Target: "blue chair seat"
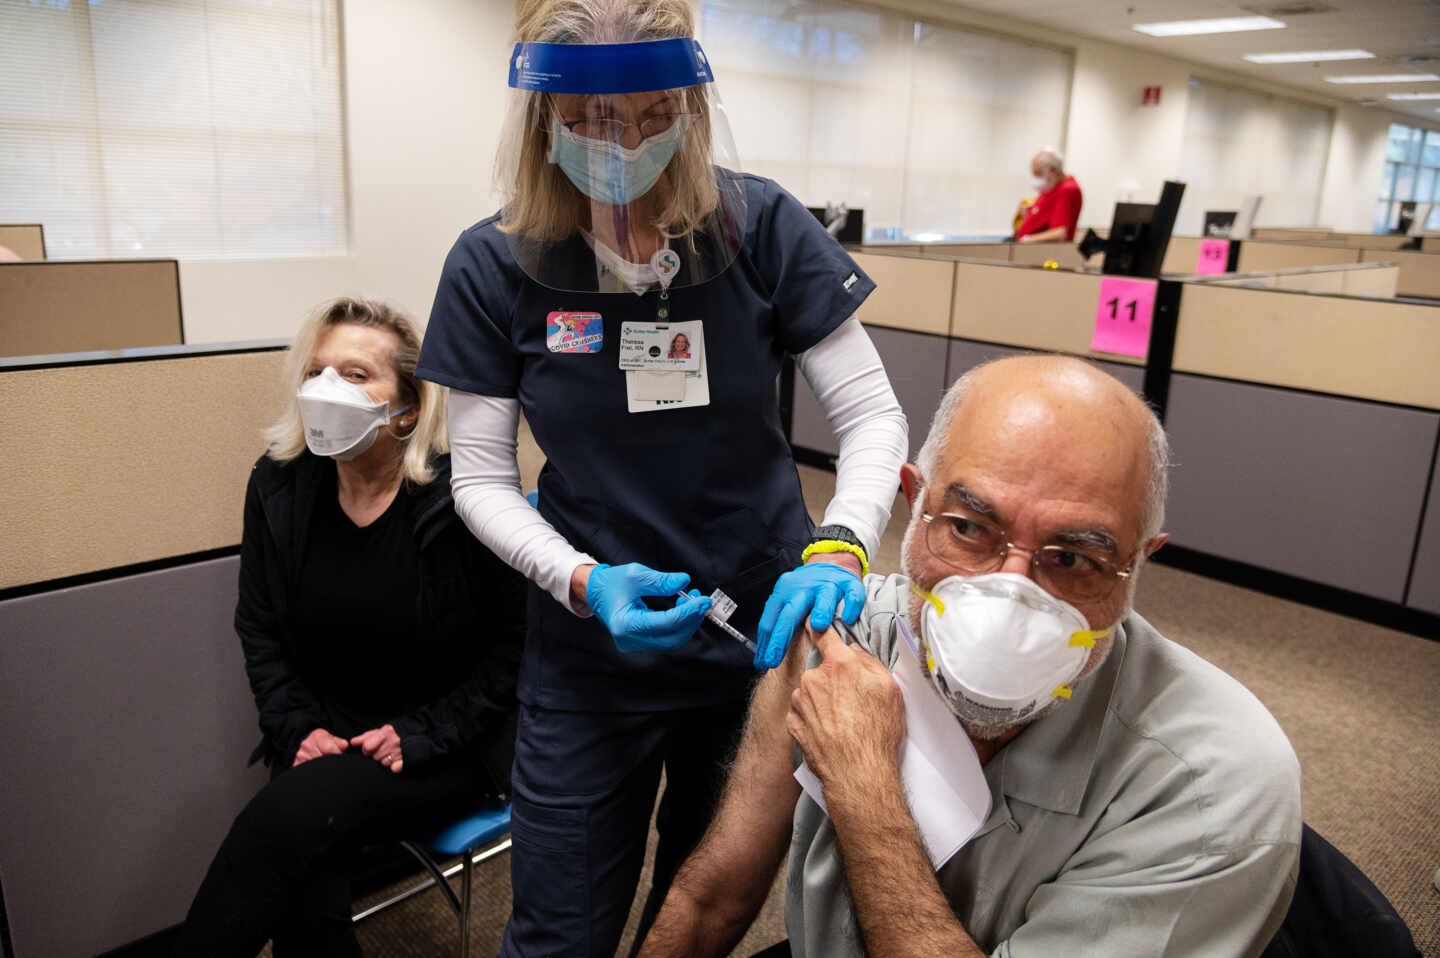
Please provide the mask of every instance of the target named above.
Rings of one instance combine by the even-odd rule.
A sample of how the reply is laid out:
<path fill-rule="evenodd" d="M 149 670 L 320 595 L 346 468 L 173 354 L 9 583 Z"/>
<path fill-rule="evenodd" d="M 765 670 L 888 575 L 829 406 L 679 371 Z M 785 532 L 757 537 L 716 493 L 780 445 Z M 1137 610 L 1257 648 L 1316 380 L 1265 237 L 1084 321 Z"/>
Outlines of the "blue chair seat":
<path fill-rule="evenodd" d="M 509 803 L 497 803 L 491 806 L 484 807 L 442 829 L 433 835 L 421 840 L 431 849 L 447 856 L 458 855 L 501 838 L 510 831 L 510 808 Z"/>

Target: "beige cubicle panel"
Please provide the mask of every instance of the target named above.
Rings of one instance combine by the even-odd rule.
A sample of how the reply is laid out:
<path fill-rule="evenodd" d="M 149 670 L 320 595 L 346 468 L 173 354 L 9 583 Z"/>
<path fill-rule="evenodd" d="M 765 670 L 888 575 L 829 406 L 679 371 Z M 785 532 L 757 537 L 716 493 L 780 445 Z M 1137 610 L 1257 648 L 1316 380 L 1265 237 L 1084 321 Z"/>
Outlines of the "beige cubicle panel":
<path fill-rule="evenodd" d="M 9 249 L 25 260 L 34 261 L 47 259 L 42 224 L 0 224 L 0 245 Z"/>
<path fill-rule="evenodd" d="M 1328 239 L 1334 234 L 1330 227 L 1254 227 L 1251 232 L 1251 238 L 1259 240 L 1292 241 L 1296 240 L 1305 241 L 1316 239 Z"/>
<path fill-rule="evenodd" d="M 1009 262 L 1016 245 L 1004 243 L 938 243 L 922 246 L 922 254 L 930 257 L 951 259 L 964 258 Z"/>
<path fill-rule="evenodd" d="M 0 458 L 0 485 L 7 499 L 0 524 L 0 589 L 237 545 L 240 541 L 243 497 L 250 467 L 264 448 L 259 431 L 278 413 L 278 371 L 284 352 L 274 350 L 62 367 L 0 371 L 0 408 L 7 410 L 6 455 Z"/>
<path fill-rule="evenodd" d="M 1379 262 L 1392 263 L 1399 267 L 1398 296 L 1440 297 L 1440 254 L 1420 251 L 1363 249 L 1361 255 L 1363 262 Z"/>
<path fill-rule="evenodd" d="M 78 261 L 0 263 L 0 356 L 20 356 L 171 345 L 183 343 L 178 264 L 175 260 Z"/>
<path fill-rule="evenodd" d="M 1191 373 L 1440 410 L 1440 308 L 1412 303 L 1191 283 L 1183 288 L 1172 369 L 1178 373 Z"/>
<path fill-rule="evenodd" d="M 856 253 L 853 260 L 877 283 L 877 288 L 856 313 L 864 323 L 943 335 L 947 334 L 954 281 L 954 262 L 925 259 L 901 255 L 885 255 L 873 253 Z"/>
<path fill-rule="evenodd" d="M 1096 274 L 961 262 L 956 264 L 954 301 L 949 334 L 954 337 L 1092 357 L 1132 365 L 1144 365 L 1143 358 L 1095 352 L 1090 349 L 1102 276 Z"/>
<path fill-rule="evenodd" d="M 1315 266 L 1325 266 L 1355 263 L 1360 261 L 1359 250 L 1341 246 L 1326 246 L 1247 240 L 1242 243 L 1237 264 L 1237 271 L 1242 273 Z"/>
<path fill-rule="evenodd" d="M 1336 235 L 1348 246 L 1371 249 L 1399 249 L 1411 241 L 1412 237 L 1402 234 L 1345 233 Z"/>
<path fill-rule="evenodd" d="M 1329 267 L 1302 268 L 1243 274 L 1239 273 L 1208 277 L 1197 281 L 1212 285 L 1237 286 L 1342 295 L 1387 298 L 1395 298 L 1399 272 L 1398 266 L 1378 264 L 1351 264 Z"/>
<path fill-rule="evenodd" d="M 1191 275 L 1195 274 L 1200 252 L 1201 237 L 1179 236 L 1171 236 L 1161 268 L 1162 275 Z"/>
<path fill-rule="evenodd" d="M 1062 242 L 1058 243 L 1013 244 L 1010 261 L 1019 265 L 1042 266 L 1048 262 L 1055 262 L 1061 269 L 1080 269 L 1088 267 L 1099 268 L 1103 258 L 1103 254 L 1096 254 L 1088 259 L 1082 256 L 1074 243 Z"/>

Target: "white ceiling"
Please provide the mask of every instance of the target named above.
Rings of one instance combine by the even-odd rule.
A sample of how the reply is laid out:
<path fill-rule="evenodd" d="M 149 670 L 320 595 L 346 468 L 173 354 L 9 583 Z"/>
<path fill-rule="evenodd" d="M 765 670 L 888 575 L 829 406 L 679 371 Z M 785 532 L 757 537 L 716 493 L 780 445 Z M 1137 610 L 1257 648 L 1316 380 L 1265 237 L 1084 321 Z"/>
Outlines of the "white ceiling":
<path fill-rule="evenodd" d="M 1440 0 L 1257 0 L 1241 3 L 1224 0 L 956 0 L 955 6 L 1034 23 L 1039 26 L 1121 44 L 1315 92 L 1336 99 L 1365 102 L 1426 119 L 1433 125 L 1440 125 L 1440 101 L 1393 101 L 1385 99 L 1386 92 L 1440 92 L 1440 83 L 1336 85 L 1323 81 L 1325 76 L 1407 73 L 1440 73 Z M 1286 28 L 1237 33 L 1161 38 L 1132 31 L 1131 24 L 1240 16 L 1262 14 L 1286 22 Z M 1258 65 L 1241 59 L 1245 54 L 1361 48 L 1377 55 L 1375 59 L 1320 63 Z"/>

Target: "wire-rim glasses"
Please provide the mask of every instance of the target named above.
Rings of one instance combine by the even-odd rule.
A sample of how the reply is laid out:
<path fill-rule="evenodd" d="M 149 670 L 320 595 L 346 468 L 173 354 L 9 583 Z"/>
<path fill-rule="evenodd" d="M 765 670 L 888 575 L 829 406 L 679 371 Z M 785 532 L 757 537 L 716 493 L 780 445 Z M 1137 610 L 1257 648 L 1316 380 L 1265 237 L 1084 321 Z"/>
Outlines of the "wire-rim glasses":
<path fill-rule="evenodd" d="M 1011 550 L 1030 553 L 1032 574 L 1038 584 L 1054 595 L 1071 602 L 1094 602 L 1108 597 L 1120 580 L 1129 578 L 1134 565 L 1121 570 L 1098 550 L 1075 544 L 1049 544 L 1032 549 L 1014 544 L 1003 529 L 981 517 L 960 510 L 935 515 L 923 514 L 926 547 L 940 561 L 969 575 L 979 575 L 999 570 Z"/>

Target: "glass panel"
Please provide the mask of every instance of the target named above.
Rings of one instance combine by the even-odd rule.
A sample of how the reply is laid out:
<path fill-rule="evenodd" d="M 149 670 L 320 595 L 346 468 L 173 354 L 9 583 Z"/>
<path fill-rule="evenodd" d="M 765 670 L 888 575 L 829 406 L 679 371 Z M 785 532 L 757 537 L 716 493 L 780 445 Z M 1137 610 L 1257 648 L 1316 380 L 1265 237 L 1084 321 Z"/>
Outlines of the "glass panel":
<path fill-rule="evenodd" d="M 1401 166 L 1399 170 L 1395 184 L 1394 198 L 1401 201 L 1413 200 L 1417 168 L 1413 166 Z"/>
<path fill-rule="evenodd" d="M 1390 232 L 1398 229 L 1400 205 L 1399 201 L 1390 204 L 1387 217 L 1381 232 Z"/>
<path fill-rule="evenodd" d="M 1392 124 L 1389 129 L 1389 136 L 1386 155 L 1386 159 L 1395 162 L 1405 162 L 1409 159 L 1409 155 L 1413 135 L 1418 132 L 1414 129 L 1400 124 Z"/>
<path fill-rule="evenodd" d="M 1425 228 L 1428 231 L 1440 231 L 1440 204 L 1436 204 L 1432 209 Z"/>
<path fill-rule="evenodd" d="M 1421 163 L 1425 166 L 1434 167 L 1440 167 L 1440 131 L 1430 131 L 1425 134 Z"/>
<path fill-rule="evenodd" d="M 1394 183 L 1398 164 L 1391 162 L 1387 162 L 1382 173 L 1382 179 L 1380 188 L 1379 199 L 1384 200 L 1388 200 L 1392 197 L 1394 189 Z"/>
<path fill-rule="evenodd" d="M 1420 168 L 1415 195 L 1416 199 L 1423 202 L 1430 200 L 1433 194 L 1437 170 L 1429 168 Z"/>

